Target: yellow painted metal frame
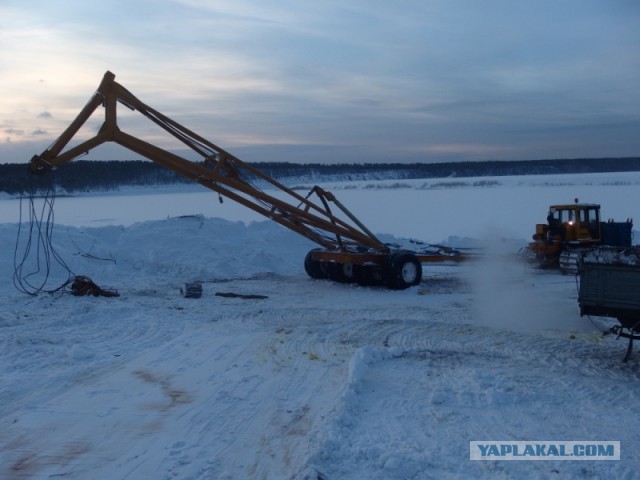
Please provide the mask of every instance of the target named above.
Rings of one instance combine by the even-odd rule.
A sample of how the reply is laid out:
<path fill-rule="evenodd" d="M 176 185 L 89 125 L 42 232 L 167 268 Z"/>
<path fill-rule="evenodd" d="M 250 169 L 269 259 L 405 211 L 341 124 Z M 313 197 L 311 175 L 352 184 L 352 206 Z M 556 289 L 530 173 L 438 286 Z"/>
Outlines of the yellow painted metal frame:
<path fill-rule="evenodd" d="M 288 188 L 214 144 L 145 104 L 116 81 L 113 73 L 107 71 L 93 96 L 69 126 L 51 146 L 41 154 L 33 157 L 29 166 L 31 173 L 43 173 L 68 162 L 106 142 L 114 142 L 181 175 L 247 207 L 308 238 L 326 249 L 336 251 L 347 251 L 352 247 L 365 248 L 380 253 L 389 253 L 389 248 L 381 242 L 331 194 L 316 186 L 312 191 L 320 199 L 320 204 L 311 201 Z M 117 120 L 117 103 L 139 112 L 192 149 L 202 157 L 202 163 L 191 161 L 126 133 L 119 128 Z M 93 137 L 64 152 L 67 145 L 100 105 L 105 108 L 105 119 L 98 133 Z M 289 201 L 282 200 L 266 193 L 247 181 L 245 177 L 256 178 L 283 192 Z M 336 216 L 330 211 L 329 202 L 333 203 L 352 223 Z"/>

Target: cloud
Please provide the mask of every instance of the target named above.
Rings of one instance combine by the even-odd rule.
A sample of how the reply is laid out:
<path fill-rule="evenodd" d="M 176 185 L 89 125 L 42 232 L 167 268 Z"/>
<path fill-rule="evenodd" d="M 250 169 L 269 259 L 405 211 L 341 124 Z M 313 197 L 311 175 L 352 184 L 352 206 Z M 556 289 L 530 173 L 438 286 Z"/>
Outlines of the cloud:
<path fill-rule="evenodd" d="M 3 29 L 0 48 L 0 122 L 10 118 L 14 142 L 57 137 L 76 116 L 107 70 L 143 101 L 220 145 L 274 151 L 274 145 L 294 147 L 297 156 L 306 148 L 310 157 L 331 146 L 355 159 L 370 160 L 372 155 L 397 161 L 468 159 L 532 158 L 555 151 L 573 157 L 586 151 L 586 143 L 592 156 L 639 155 L 640 142 L 628 127 L 617 130 L 615 144 L 600 133 L 616 125 L 633 125 L 639 122 L 640 40 L 640 6 L 634 2 L 616 2 L 616 7 L 591 0 L 520 2 L 493 0 L 486 2 L 404 2 L 402 6 L 377 0 L 345 2 L 303 2 L 279 0 L 273 2 L 205 0 L 83 2 L 35 0 L 29 3 L 7 0 L 0 7 Z M 120 109 L 133 133 L 161 142 L 140 119 Z M 32 125 L 34 117 L 46 125 L 46 129 Z M 99 118 L 88 130 L 95 131 Z"/>
<path fill-rule="evenodd" d="M 22 136 L 24 135 L 24 131 L 20 129 L 10 128 L 6 128 L 5 130 L 4 128 L 4 133 L 10 136 L 15 136 L 17 137 Z"/>

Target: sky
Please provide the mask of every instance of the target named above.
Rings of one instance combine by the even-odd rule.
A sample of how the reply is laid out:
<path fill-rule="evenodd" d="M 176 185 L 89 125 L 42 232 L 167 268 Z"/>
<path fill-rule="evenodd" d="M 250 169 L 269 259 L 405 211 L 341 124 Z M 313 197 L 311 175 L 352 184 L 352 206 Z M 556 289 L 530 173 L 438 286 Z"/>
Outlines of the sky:
<path fill-rule="evenodd" d="M 97 88 L 106 70 L 142 101 L 247 162 L 286 161 L 302 163 L 425 162 L 617 157 L 640 156 L 640 2 L 633 0 L 484 0 L 317 1 L 301 0 L 105 0 L 97 3 L 72 0 L 0 0 L 0 163 L 21 163 L 44 151 L 72 121 Z M 143 117 L 121 110 L 121 129 L 170 150 L 174 145 Z M 101 147 L 89 153 L 84 159 L 132 159 L 138 156 L 121 148 Z M 93 135 L 103 119 L 101 107 L 77 139 Z"/>

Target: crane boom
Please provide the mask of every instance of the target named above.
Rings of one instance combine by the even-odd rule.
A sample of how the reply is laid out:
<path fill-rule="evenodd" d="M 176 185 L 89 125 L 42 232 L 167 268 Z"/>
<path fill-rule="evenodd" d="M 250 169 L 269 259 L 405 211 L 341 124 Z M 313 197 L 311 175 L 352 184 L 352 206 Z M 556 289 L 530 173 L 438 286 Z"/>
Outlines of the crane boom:
<path fill-rule="evenodd" d="M 321 200 L 318 204 L 288 188 L 228 152 L 142 102 L 115 80 L 115 75 L 108 71 L 104 76 L 97 90 L 75 119 L 50 147 L 41 154 L 33 157 L 29 168 L 32 173 L 43 173 L 68 162 L 105 142 L 114 142 L 179 174 L 249 208 L 306 237 L 325 248 L 332 249 L 341 249 L 353 246 L 363 246 L 379 251 L 388 251 L 387 247 L 380 241 L 340 204 L 335 204 L 354 221 L 352 225 L 331 212 L 329 202 L 335 202 L 335 197 L 317 186 L 311 191 Z M 139 112 L 190 148 L 201 157 L 202 162 L 194 162 L 140 139 L 121 130 L 118 125 L 117 103 Z M 105 111 L 105 120 L 97 134 L 66 151 L 62 151 L 101 104 Z M 270 195 L 251 183 L 251 179 L 266 183 L 283 193 L 286 200 Z"/>

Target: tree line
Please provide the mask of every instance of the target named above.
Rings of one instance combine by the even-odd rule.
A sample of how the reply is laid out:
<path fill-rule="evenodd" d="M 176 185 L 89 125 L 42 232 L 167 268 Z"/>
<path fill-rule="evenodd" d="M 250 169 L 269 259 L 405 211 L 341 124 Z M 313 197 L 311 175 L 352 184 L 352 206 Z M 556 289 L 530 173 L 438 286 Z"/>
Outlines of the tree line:
<path fill-rule="evenodd" d="M 640 157 L 623 158 L 575 159 L 549 160 L 511 161 L 450 162 L 444 163 L 394 163 L 330 164 L 301 164 L 274 162 L 251 163 L 251 165 L 271 177 L 289 186 L 291 181 L 301 182 L 344 180 L 416 179 L 425 178 L 467 177 L 586 173 L 640 171 Z M 45 188 L 54 187 L 70 193 L 96 190 L 103 191 L 117 190 L 123 187 L 137 187 L 188 184 L 193 182 L 153 162 L 140 160 L 122 161 L 96 161 L 78 160 L 42 176 L 28 174 L 27 164 L 0 164 L 0 191 L 11 195 L 27 193 L 33 186 Z"/>

